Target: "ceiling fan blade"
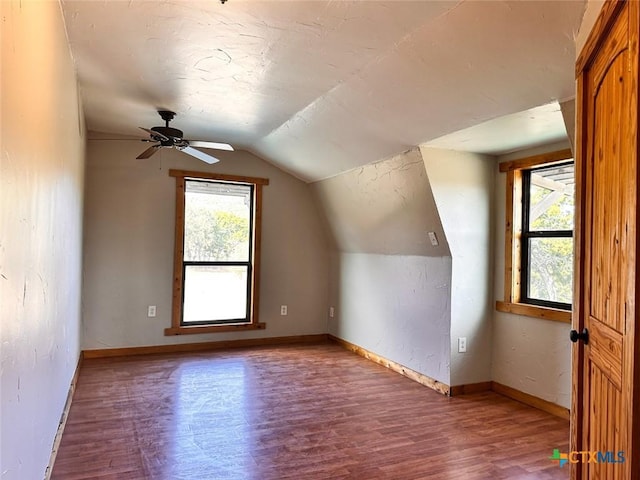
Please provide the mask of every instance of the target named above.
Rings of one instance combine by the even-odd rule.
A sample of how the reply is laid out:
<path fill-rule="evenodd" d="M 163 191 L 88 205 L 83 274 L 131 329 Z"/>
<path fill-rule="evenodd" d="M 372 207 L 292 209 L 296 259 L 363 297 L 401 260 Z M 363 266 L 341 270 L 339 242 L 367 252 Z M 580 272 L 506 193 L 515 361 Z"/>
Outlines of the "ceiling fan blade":
<path fill-rule="evenodd" d="M 191 147 L 206 148 L 222 150 L 229 151 L 234 151 L 234 148 L 230 145 L 225 143 L 221 143 L 202 141 L 196 141 L 186 140 Z"/>
<path fill-rule="evenodd" d="M 216 158 L 189 146 L 184 146 L 186 147 L 179 148 L 179 150 L 190 155 L 199 159 L 209 164 L 213 164 L 219 162 L 219 159 Z"/>
<path fill-rule="evenodd" d="M 168 137 L 160 133 L 143 127 L 138 127 L 141 129 L 150 134 L 150 136 L 158 141 L 169 141 L 172 140 Z"/>
<path fill-rule="evenodd" d="M 145 159 L 151 157 L 157 151 L 161 148 L 161 145 L 153 145 L 140 154 L 137 158 L 138 159 Z"/>

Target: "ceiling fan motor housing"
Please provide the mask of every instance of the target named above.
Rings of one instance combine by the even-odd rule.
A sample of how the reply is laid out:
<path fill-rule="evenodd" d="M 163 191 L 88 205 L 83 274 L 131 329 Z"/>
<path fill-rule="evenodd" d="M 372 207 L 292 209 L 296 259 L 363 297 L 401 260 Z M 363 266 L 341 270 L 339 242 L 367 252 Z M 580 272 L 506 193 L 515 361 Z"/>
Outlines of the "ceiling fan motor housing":
<path fill-rule="evenodd" d="M 158 113 L 165 122 L 165 126 L 156 126 L 149 129 L 143 127 L 139 127 L 150 135 L 151 140 L 142 140 L 147 141 L 159 142 L 149 147 L 136 158 L 139 159 L 147 159 L 153 155 L 162 147 L 175 148 L 189 155 L 197 158 L 209 164 L 217 163 L 220 160 L 208 154 L 191 147 L 189 141 L 184 139 L 183 133 L 181 130 L 170 127 L 169 123 L 175 116 L 174 112 L 166 110 L 159 110 Z M 230 151 L 234 151 L 230 144 L 202 141 L 194 141 L 194 146 L 205 148 L 211 148 Z"/>
<path fill-rule="evenodd" d="M 171 146 L 177 141 L 183 139 L 183 133 L 181 130 L 170 127 L 155 126 L 151 128 L 151 130 L 171 139 L 170 141 L 165 141 L 159 140 L 163 146 Z"/>

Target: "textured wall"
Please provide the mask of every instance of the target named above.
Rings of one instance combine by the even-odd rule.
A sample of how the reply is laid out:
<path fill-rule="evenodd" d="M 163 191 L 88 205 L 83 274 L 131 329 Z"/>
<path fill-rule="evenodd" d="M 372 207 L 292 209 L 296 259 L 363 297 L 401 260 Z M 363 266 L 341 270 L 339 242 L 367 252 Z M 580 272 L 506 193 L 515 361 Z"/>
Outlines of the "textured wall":
<path fill-rule="evenodd" d="M 494 158 L 477 154 L 428 148 L 421 148 L 429 180 L 451 251 L 452 263 L 451 298 L 451 385 L 471 384 L 491 380 L 491 324 L 493 305 L 492 265 L 493 255 L 492 231 L 493 219 Z M 467 353 L 458 353 L 458 337 L 467 338 Z"/>
<path fill-rule="evenodd" d="M 84 327 L 83 348 L 93 349 L 249 338 L 325 333 L 327 324 L 328 252 L 326 235 L 309 186 L 247 152 L 215 152 L 222 161 L 211 166 L 172 149 L 165 149 L 146 160 L 135 159 L 146 146 L 137 140 L 95 140 L 88 141 L 86 187 L 84 259 L 83 318 Z M 162 330 L 171 324 L 171 313 L 175 196 L 175 179 L 167 174 L 171 168 L 270 178 L 270 184 L 263 189 L 263 209 L 260 320 L 267 323 L 267 330 L 165 337 Z M 147 305 L 157 305 L 157 317 L 147 317 Z M 288 304 L 288 316 L 280 316 L 281 304 Z"/>
<path fill-rule="evenodd" d="M 555 322 L 524 316 L 513 315 L 501 312 L 495 312 L 494 319 L 492 376 L 495 381 L 553 403 L 569 408 L 571 391 L 571 349 L 568 334 L 570 328 L 569 324 Z"/>
<path fill-rule="evenodd" d="M 52 445 L 79 355 L 82 213 L 84 145 L 81 132 L 83 123 L 79 110 L 75 73 L 67 45 L 64 27 L 58 2 L 1 1 L 0 5 L 2 21 L 2 139 L 0 157 L 0 236 L 1 420 L 0 475 L 3 480 L 42 479 L 50 457 Z"/>
<path fill-rule="evenodd" d="M 578 33 L 576 37 L 576 55 L 578 57 L 590 33 L 605 2 L 604 0 L 588 0 L 586 6 Z"/>
<path fill-rule="evenodd" d="M 569 324 L 494 311 L 492 369 L 492 379 L 498 382 L 532 395 L 568 408 L 570 404 L 571 380 L 571 345 L 568 339 Z M 494 295 L 496 300 L 503 300 L 504 266 L 504 235 L 506 174 L 499 172 L 496 166 L 495 217 L 495 250 Z M 569 141 L 498 158 L 505 161 L 569 147 Z"/>
<path fill-rule="evenodd" d="M 561 103 L 560 105 L 564 123 L 571 146 L 575 154 L 576 121 L 576 110 L 575 99 L 571 99 Z"/>
<path fill-rule="evenodd" d="M 420 152 L 417 148 L 403 154 L 313 184 L 314 190 L 322 204 L 337 250 L 332 257 L 330 301 L 336 308 L 336 316 L 329 321 L 328 332 L 449 385 L 451 293 L 451 262 L 447 243 Z M 435 231 L 440 241 L 437 247 L 432 246 L 427 237 L 427 231 Z"/>
<path fill-rule="evenodd" d="M 420 150 L 416 148 L 383 161 L 361 167 L 313 184 L 313 188 L 323 208 L 336 244 L 342 252 L 372 253 L 387 255 L 401 255 L 446 256 L 449 252 L 425 169 Z M 432 246 L 427 235 L 427 231 L 434 231 L 440 240 L 440 246 Z"/>
<path fill-rule="evenodd" d="M 338 282 L 336 304 L 336 317 L 330 320 L 329 329 L 330 333 L 382 356 L 449 385 L 450 381 L 450 330 L 451 261 L 450 257 L 441 257 L 340 253 L 337 257 Z"/>

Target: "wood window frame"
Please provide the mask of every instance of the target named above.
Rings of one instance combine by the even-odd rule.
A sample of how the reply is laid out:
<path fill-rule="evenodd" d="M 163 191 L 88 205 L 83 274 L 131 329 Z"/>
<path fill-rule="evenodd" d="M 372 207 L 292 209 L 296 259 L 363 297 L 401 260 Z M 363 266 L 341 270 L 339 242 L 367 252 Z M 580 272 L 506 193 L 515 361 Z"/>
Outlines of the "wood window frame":
<path fill-rule="evenodd" d="M 165 336 L 176 335 L 227 332 L 265 329 L 267 324 L 259 322 L 259 290 L 260 268 L 261 229 L 262 217 L 262 187 L 269 184 L 269 180 L 264 178 L 228 175 L 222 174 L 170 169 L 169 176 L 176 178 L 175 223 L 175 232 L 173 278 L 172 315 L 171 327 L 164 329 Z M 235 324 L 224 323 L 203 325 L 182 325 L 183 291 L 184 227 L 185 195 L 185 180 L 199 180 L 222 181 L 248 184 L 253 186 L 253 221 L 252 264 L 250 280 L 251 286 L 250 310 L 249 314 L 250 322 L 246 322 Z"/>
<path fill-rule="evenodd" d="M 505 162 L 499 163 L 499 171 L 506 174 L 505 237 L 504 301 L 496 301 L 496 310 L 503 312 L 527 316 L 566 323 L 571 323 L 571 311 L 562 309 L 540 306 L 521 302 L 521 273 L 522 225 L 523 171 L 543 166 L 550 166 L 564 163 L 573 158 L 571 149 L 562 150 Z"/>

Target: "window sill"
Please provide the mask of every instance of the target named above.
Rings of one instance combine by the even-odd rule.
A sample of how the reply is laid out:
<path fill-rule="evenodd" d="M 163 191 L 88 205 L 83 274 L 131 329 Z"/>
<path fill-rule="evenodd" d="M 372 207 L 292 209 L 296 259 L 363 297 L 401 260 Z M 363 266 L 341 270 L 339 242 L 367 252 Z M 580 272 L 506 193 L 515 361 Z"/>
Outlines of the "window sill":
<path fill-rule="evenodd" d="M 257 323 L 255 324 L 232 324 L 210 325 L 185 326 L 179 327 L 172 327 L 164 329 L 164 335 L 167 336 L 191 334 L 216 333 L 255 330 L 262 330 L 266 328 L 266 323 Z"/>
<path fill-rule="evenodd" d="M 565 323 L 571 323 L 572 312 L 570 311 L 525 304 L 496 301 L 496 310 L 503 312 L 538 318 Z"/>

